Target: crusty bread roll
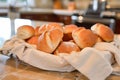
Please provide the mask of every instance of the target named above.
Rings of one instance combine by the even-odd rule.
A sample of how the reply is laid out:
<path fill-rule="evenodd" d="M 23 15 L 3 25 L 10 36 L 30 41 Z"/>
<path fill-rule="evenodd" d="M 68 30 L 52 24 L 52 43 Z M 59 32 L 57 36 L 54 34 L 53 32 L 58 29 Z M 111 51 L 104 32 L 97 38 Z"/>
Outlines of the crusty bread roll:
<path fill-rule="evenodd" d="M 91 27 L 91 29 L 92 31 L 101 37 L 104 41 L 108 42 L 113 41 L 114 37 L 114 34 L 112 30 L 107 26 L 103 24 L 97 23 L 95 24 Z"/>
<path fill-rule="evenodd" d="M 68 34 L 66 33 L 71 33 L 73 30 L 78 29 L 78 26 L 73 24 L 69 24 L 71 25 L 65 25 L 63 29 L 64 31 L 64 33 Z"/>
<path fill-rule="evenodd" d="M 33 36 L 35 32 L 33 27 L 29 25 L 22 25 L 24 26 L 20 26 L 17 30 L 17 37 L 21 39 L 27 39 Z"/>
<path fill-rule="evenodd" d="M 49 53 L 53 53 L 53 51 L 57 48 L 59 44 L 62 40 L 63 36 L 63 31 L 62 31 L 59 29 L 52 29 L 54 30 L 47 31 L 40 35 L 39 40 L 38 38 L 38 43 L 37 48 L 38 50 L 43 51 Z"/>
<path fill-rule="evenodd" d="M 72 35 L 73 39 L 77 45 L 81 48 L 90 47 L 94 45 L 97 41 L 97 37 L 96 34 L 94 34 L 91 30 L 83 28 L 80 28 L 72 32 Z"/>
<path fill-rule="evenodd" d="M 30 44 L 35 45 L 37 46 L 38 42 L 38 36 L 33 36 L 26 41 L 26 42 Z"/>
<path fill-rule="evenodd" d="M 74 25 L 75 24 L 71 24 L 69 25 L 65 25 L 63 28 L 64 34 L 63 41 L 68 41 L 73 39 L 72 36 L 72 32 L 77 29 L 78 29 L 78 26 Z"/>
<path fill-rule="evenodd" d="M 45 32 L 53 29 L 61 29 L 59 30 L 63 31 L 62 25 L 59 25 L 61 24 L 54 22 L 52 22 L 48 24 L 44 24 L 39 28 L 38 33 L 40 35 Z"/>
<path fill-rule="evenodd" d="M 52 22 L 47 25 L 53 26 L 53 28 L 57 28 L 63 30 L 62 25 L 62 24 L 55 22 Z"/>
<path fill-rule="evenodd" d="M 36 26 L 35 29 L 35 36 L 40 36 L 39 31 L 40 26 Z"/>
<path fill-rule="evenodd" d="M 44 24 L 40 26 L 37 31 L 39 32 L 37 32 L 39 36 L 40 35 L 45 32 L 48 31 L 48 27 L 47 29 L 48 24 Z"/>
<path fill-rule="evenodd" d="M 63 41 L 63 43 L 62 41 L 56 50 L 55 50 L 54 54 L 57 55 L 60 53 L 66 53 L 70 54 L 72 51 L 76 51 L 76 52 L 80 51 L 80 48 L 77 46 L 79 45 L 77 45 L 72 41 Z"/>
<path fill-rule="evenodd" d="M 101 37 L 98 36 L 97 38 L 97 42 L 104 42 L 103 38 L 102 40 Z"/>

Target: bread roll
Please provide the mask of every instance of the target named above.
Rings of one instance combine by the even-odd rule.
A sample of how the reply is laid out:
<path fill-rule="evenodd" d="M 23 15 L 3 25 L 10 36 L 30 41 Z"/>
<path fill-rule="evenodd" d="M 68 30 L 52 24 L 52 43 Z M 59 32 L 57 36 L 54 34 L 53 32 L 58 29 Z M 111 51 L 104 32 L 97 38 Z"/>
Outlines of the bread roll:
<path fill-rule="evenodd" d="M 17 37 L 21 39 L 27 39 L 33 36 L 35 32 L 33 27 L 29 25 L 22 25 L 24 26 L 20 26 L 17 30 Z"/>
<path fill-rule="evenodd" d="M 35 29 L 35 36 L 40 36 L 39 31 L 40 26 L 36 26 Z"/>
<path fill-rule="evenodd" d="M 71 24 L 69 25 L 65 25 L 63 28 L 64 34 L 63 41 L 68 41 L 73 39 L 72 36 L 72 32 L 77 29 L 78 29 L 78 26 L 74 25 L 75 24 Z"/>
<path fill-rule="evenodd" d="M 52 22 L 48 24 L 44 24 L 40 27 L 38 32 L 39 34 L 40 35 L 46 31 L 48 31 L 54 29 L 59 29 L 63 31 L 62 25 L 61 25 L 58 23 Z"/>
<path fill-rule="evenodd" d="M 64 31 L 64 33 L 68 34 L 66 33 L 71 33 L 73 30 L 78 29 L 78 26 L 73 24 L 69 24 L 71 25 L 65 25 L 63 29 Z"/>
<path fill-rule="evenodd" d="M 80 49 L 74 42 L 70 41 L 63 41 L 63 43 L 62 41 L 56 50 L 55 50 L 54 54 L 57 55 L 61 53 L 66 53 L 70 54 L 72 51 L 76 51 L 76 52 L 80 51 Z"/>
<path fill-rule="evenodd" d="M 97 42 L 104 42 L 104 40 L 100 39 L 102 38 L 98 36 L 97 38 Z"/>
<path fill-rule="evenodd" d="M 97 23 L 91 27 L 91 30 L 98 35 L 105 41 L 108 42 L 113 41 L 114 37 L 114 34 L 112 30 L 107 26 L 103 24 Z"/>
<path fill-rule="evenodd" d="M 31 38 L 26 41 L 26 42 L 30 44 L 35 45 L 37 46 L 38 42 L 38 36 L 32 36 Z"/>
<path fill-rule="evenodd" d="M 57 28 L 63 30 L 62 25 L 62 24 L 55 22 L 52 22 L 47 25 L 53 26 L 53 28 Z"/>
<path fill-rule="evenodd" d="M 57 48 L 59 44 L 62 40 L 63 36 L 63 32 L 59 29 L 52 29 L 54 30 L 47 31 L 40 35 L 39 40 L 38 38 L 38 43 L 37 48 L 38 50 L 43 51 L 49 53 L 53 53 L 53 51 Z"/>
<path fill-rule="evenodd" d="M 77 45 L 81 48 L 90 47 L 94 45 L 97 41 L 97 37 L 96 34 L 94 34 L 91 30 L 83 28 L 80 28 L 72 32 L 72 35 L 73 39 Z"/>

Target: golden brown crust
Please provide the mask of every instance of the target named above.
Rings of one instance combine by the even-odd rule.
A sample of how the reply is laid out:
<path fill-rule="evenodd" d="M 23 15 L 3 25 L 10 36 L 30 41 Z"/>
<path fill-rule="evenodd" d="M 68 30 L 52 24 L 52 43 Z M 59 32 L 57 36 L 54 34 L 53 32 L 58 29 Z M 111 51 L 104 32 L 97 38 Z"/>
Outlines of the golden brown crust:
<path fill-rule="evenodd" d="M 52 47 L 48 45 L 50 44 L 47 42 L 50 42 L 46 40 L 50 40 L 46 38 L 50 38 L 48 36 L 48 32 L 44 32 L 43 35 L 42 33 L 38 39 L 37 49 L 41 51 L 48 52 L 46 53 L 51 53 L 52 51 Z"/>
<path fill-rule="evenodd" d="M 35 36 L 40 36 L 39 30 L 40 26 L 36 26 L 35 29 Z"/>
<path fill-rule="evenodd" d="M 63 43 L 62 41 L 56 50 L 55 50 L 54 54 L 57 55 L 61 53 L 66 53 L 70 54 L 72 51 L 76 51 L 76 52 L 80 51 L 80 49 L 74 42 L 70 41 L 63 41 Z"/>
<path fill-rule="evenodd" d="M 26 42 L 30 44 L 37 45 L 38 43 L 38 36 L 32 36 L 31 38 L 26 41 Z"/>
<path fill-rule="evenodd" d="M 38 33 L 40 35 L 45 32 L 49 30 L 47 28 L 48 24 L 44 24 L 39 28 Z"/>
<path fill-rule="evenodd" d="M 97 36 L 97 42 L 104 42 L 103 38 L 102 40 L 101 38 L 102 37 Z"/>
<path fill-rule="evenodd" d="M 42 35 L 41 34 L 38 40 L 38 42 L 37 49 L 48 53 L 52 53 L 57 47 L 62 40 L 63 34 L 64 33 L 60 30 L 58 29 L 54 29 L 52 30 L 44 32 Z"/>
<path fill-rule="evenodd" d="M 63 31 L 63 28 L 61 24 L 60 23 L 52 22 L 48 24 L 48 30 L 57 29 L 61 29 L 59 30 Z"/>
<path fill-rule="evenodd" d="M 73 30 L 78 29 L 78 26 L 73 24 L 69 24 L 71 25 L 65 25 L 63 29 L 65 31 L 63 32 L 67 34 L 68 33 L 72 33 Z"/>
<path fill-rule="evenodd" d="M 27 39 L 33 36 L 35 32 L 33 27 L 29 25 L 22 25 L 24 26 L 20 26 L 17 30 L 17 37 L 21 39 Z"/>
<path fill-rule="evenodd" d="M 105 41 L 108 42 L 113 41 L 114 37 L 114 34 L 112 30 L 107 26 L 103 24 L 97 23 L 91 27 L 91 31 L 92 30 L 98 35 Z"/>
<path fill-rule="evenodd" d="M 48 24 L 44 24 L 40 27 L 38 31 L 39 35 L 40 35 L 45 32 L 53 29 L 61 29 L 59 30 L 63 31 L 63 29 L 61 25 L 58 23 L 52 22 Z"/>
<path fill-rule="evenodd" d="M 53 43 L 55 43 L 53 45 L 56 49 L 56 45 L 57 47 L 58 45 L 60 42 L 61 41 L 62 41 L 63 36 L 63 32 L 58 29 L 53 29 L 55 30 L 51 30 L 50 38 L 52 42 Z"/>
<path fill-rule="evenodd" d="M 72 36 L 72 32 L 77 29 L 78 29 L 78 26 L 74 25 L 75 24 L 71 24 L 69 25 L 65 25 L 63 28 L 64 34 L 63 41 L 68 41 L 73 39 Z"/>
<path fill-rule="evenodd" d="M 87 29 L 83 28 L 85 29 L 79 29 L 75 30 L 72 34 L 72 36 L 77 45 L 81 48 L 90 47 L 94 45 L 97 41 L 97 37 L 96 34 L 94 34 L 91 30 Z"/>

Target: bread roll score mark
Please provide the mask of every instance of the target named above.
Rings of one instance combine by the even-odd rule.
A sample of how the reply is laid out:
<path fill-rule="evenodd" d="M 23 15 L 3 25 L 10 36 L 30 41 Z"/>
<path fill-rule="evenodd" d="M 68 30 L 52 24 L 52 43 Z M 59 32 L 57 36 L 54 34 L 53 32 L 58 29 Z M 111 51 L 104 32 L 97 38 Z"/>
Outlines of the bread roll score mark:
<path fill-rule="evenodd" d="M 63 32 L 61 30 L 57 29 L 52 29 L 54 30 L 47 31 L 42 34 L 39 38 L 38 42 L 37 49 L 43 51 L 50 53 L 52 53 L 57 47 L 62 40 L 63 34 Z"/>

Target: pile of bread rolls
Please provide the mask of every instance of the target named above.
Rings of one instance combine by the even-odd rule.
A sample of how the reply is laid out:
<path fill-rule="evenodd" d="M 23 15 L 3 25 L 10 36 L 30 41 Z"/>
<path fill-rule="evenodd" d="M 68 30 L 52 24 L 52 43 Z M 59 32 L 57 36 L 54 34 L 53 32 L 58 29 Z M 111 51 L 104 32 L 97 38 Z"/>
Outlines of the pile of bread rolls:
<path fill-rule="evenodd" d="M 36 45 L 36 47 L 38 50 L 57 55 L 60 53 L 66 53 L 70 54 L 72 51 L 76 51 L 76 52 L 81 50 L 86 47 L 91 47 L 95 45 L 98 42 L 104 41 L 105 42 L 109 42 L 113 41 L 114 37 L 114 34 L 112 30 L 107 26 L 103 24 L 99 23 L 97 23 L 92 26 L 91 25 L 91 29 L 87 29 L 84 27 L 79 27 L 73 24 L 63 26 L 58 23 L 52 22 L 53 23 L 46 24 L 33 28 L 33 26 L 27 25 L 20 26 L 17 30 L 17 34 L 16 32 L 17 37 L 24 40 L 28 43 L 34 45 Z"/>

